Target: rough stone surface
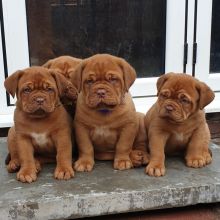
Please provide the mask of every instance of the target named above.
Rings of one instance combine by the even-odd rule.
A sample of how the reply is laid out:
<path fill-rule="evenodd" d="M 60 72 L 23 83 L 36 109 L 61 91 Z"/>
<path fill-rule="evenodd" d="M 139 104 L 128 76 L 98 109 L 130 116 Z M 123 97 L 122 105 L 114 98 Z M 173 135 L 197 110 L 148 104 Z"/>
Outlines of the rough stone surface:
<path fill-rule="evenodd" d="M 71 219 L 89 216 L 94 216 L 110 214 L 176 207 L 185 206 L 201 203 L 211 203 L 220 201 L 220 146 L 211 143 L 211 147 L 213 154 L 213 163 L 207 167 L 199 169 L 187 168 L 184 163 L 183 159 L 176 157 L 168 158 L 166 162 L 166 176 L 158 178 L 146 176 L 143 168 L 134 169 L 125 171 L 119 171 L 113 170 L 111 162 L 97 162 L 94 169 L 91 173 L 76 173 L 75 177 L 68 181 L 59 181 L 53 179 L 53 172 L 56 165 L 45 165 L 36 182 L 29 184 L 20 183 L 16 179 L 16 174 L 8 174 L 4 164 L 4 160 L 7 153 L 7 147 L 4 139 L 0 139 L 0 184 L 0 219 Z"/>

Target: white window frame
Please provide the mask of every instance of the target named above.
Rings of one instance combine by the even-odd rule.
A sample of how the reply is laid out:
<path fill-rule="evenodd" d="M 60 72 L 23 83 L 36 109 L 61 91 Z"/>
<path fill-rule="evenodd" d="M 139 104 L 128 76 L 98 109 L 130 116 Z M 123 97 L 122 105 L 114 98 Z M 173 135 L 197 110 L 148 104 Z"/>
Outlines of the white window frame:
<path fill-rule="evenodd" d="M 210 58 L 211 40 L 211 36 L 212 14 L 212 0 L 199 0 L 198 2 L 197 17 L 197 49 L 197 62 L 195 68 L 195 76 L 205 82 L 215 91 L 220 91 L 220 73 L 214 73 L 210 74 L 209 67 L 210 69 Z M 216 83 L 217 80 L 219 83 Z"/>
<path fill-rule="evenodd" d="M 27 28 L 26 15 L 25 0 L 12 0 L 8 1 L 6 0 L 2 0 L 3 15 L 4 21 L 5 44 L 6 48 L 7 65 L 8 73 L 10 74 L 16 71 L 16 70 L 25 68 L 29 66 L 28 40 L 27 35 Z M 8 106 L 7 103 L 6 95 L 0 98 L 1 102 L 0 111 L 0 127 L 10 127 L 13 123 L 13 114 L 15 107 L 13 106 Z M 0 74 L 0 90 L 1 94 L 5 94 L 4 83 L 5 78 L 1 79 L 4 77 L 4 74 Z M 2 48 L 2 44 L 0 42 L 1 46 L 0 51 L 1 52 L 0 61 L 0 65 L 1 73 L 5 73 L 4 69 Z M 10 104 L 14 104 L 14 101 L 10 96 Z"/>
<path fill-rule="evenodd" d="M 17 70 L 25 68 L 29 66 L 29 52 L 28 43 L 27 24 L 26 15 L 25 0 L 2 0 L 4 20 L 5 38 L 7 57 L 8 71 L 9 75 Z M 185 13 L 185 0 L 167 0 L 166 27 L 165 71 L 166 72 L 183 72 L 183 63 L 184 41 Z M 137 111 L 145 113 L 156 100 L 156 85 L 157 77 L 153 77 L 149 78 L 138 78 L 130 89 Z M 6 97 L 5 99 L 1 98 L 0 115 L 0 127 L 10 127 L 13 123 L 13 116 L 14 106 L 7 106 Z M 0 74 L 0 90 L 1 94 L 5 94 L 3 83 L 5 74 Z M 0 69 L 2 73 L 4 72 L 3 58 L 0 55 Z M 207 109 L 208 113 L 216 110 L 215 105 Z M 190 5 L 194 1 L 189 1 Z M 2 48 L 0 46 L 0 52 L 2 52 Z M 202 2 L 207 0 L 198 0 Z M 192 20 L 190 18 L 188 23 Z M 11 98 L 11 104 L 13 101 Z"/>
<path fill-rule="evenodd" d="M 184 43 L 185 7 L 185 0 L 167 0 L 166 24 L 166 34 L 165 69 L 165 73 L 171 72 L 175 72 L 179 73 L 183 72 L 183 65 Z M 133 99 L 136 107 L 136 110 L 141 112 L 146 113 L 148 110 L 157 99 L 156 94 L 157 93 L 156 86 L 156 82 L 159 77 L 153 77 L 151 78 L 137 79 L 135 83 L 131 88 L 131 92 L 132 96 L 137 97 Z M 146 90 L 148 93 L 146 94 Z"/>
<path fill-rule="evenodd" d="M 195 67 L 195 77 L 202 81 L 203 81 L 209 85 L 215 92 L 215 98 L 213 102 L 208 106 L 207 105 L 207 110 L 210 112 L 220 112 L 220 73 L 214 73 L 210 74 L 210 59 L 211 41 L 211 37 L 212 15 L 212 0 L 198 0 L 197 15 L 197 35 L 196 39 L 197 43 L 197 59 Z"/>

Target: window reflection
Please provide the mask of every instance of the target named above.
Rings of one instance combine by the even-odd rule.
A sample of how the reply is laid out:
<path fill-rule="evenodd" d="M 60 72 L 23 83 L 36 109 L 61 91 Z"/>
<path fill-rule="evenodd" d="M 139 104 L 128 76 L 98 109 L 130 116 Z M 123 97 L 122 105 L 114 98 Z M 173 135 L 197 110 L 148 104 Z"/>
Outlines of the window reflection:
<path fill-rule="evenodd" d="M 164 72 L 165 54 L 166 11 L 166 0 L 63 0 L 53 0 L 49 1 L 41 0 L 26 0 L 27 13 L 30 57 L 31 65 L 41 65 L 49 59 L 55 57 L 66 54 L 81 58 L 85 58 L 97 53 L 107 53 L 125 58 L 136 70 L 139 77 L 145 77 L 158 76 Z"/>
<path fill-rule="evenodd" d="M 220 21 L 220 1 L 218 0 L 213 0 L 212 13 L 212 24 L 211 39 L 211 43 L 210 62 L 210 73 L 219 73 L 220 71 Z"/>

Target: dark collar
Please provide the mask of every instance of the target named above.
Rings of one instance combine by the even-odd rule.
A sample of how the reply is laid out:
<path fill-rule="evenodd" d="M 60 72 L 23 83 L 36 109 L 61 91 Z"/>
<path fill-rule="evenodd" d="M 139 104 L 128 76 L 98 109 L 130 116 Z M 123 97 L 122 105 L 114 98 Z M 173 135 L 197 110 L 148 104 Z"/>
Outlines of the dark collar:
<path fill-rule="evenodd" d="M 111 111 L 112 110 L 106 109 L 99 109 L 98 112 L 102 114 L 109 114 Z"/>

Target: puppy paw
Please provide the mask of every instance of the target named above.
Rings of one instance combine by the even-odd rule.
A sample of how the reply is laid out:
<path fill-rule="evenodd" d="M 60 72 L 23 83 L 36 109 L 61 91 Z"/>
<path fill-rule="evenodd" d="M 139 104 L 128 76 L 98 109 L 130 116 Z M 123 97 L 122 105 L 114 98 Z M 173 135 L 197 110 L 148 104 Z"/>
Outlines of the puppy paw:
<path fill-rule="evenodd" d="M 210 153 L 208 152 L 204 152 L 203 155 L 197 156 L 188 156 L 186 159 L 186 164 L 188 167 L 199 168 L 206 166 L 206 165 L 211 163 L 212 162 L 212 158 Z"/>
<path fill-rule="evenodd" d="M 212 161 L 212 153 L 210 149 L 209 148 L 208 152 L 204 152 L 203 155 L 203 156 L 205 160 L 206 165 L 211 163 Z"/>
<path fill-rule="evenodd" d="M 29 183 L 36 181 L 37 177 L 37 170 L 35 169 L 25 168 L 21 168 L 19 172 L 17 174 L 17 180 L 18 180 L 24 183 L 26 182 Z"/>
<path fill-rule="evenodd" d="M 90 160 L 83 159 L 79 159 L 75 162 L 74 167 L 74 168 L 76 171 L 83 172 L 87 171 L 88 172 L 92 171 L 94 165 L 94 161 Z"/>
<path fill-rule="evenodd" d="M 72 167 L 71 166 L 61 167 L 57 166 L 54 173 L 54 177 L 59 180 L 67 180 L 73 177 L 74 177 L 74 172 Z"/>
<path fill-rule="evenodd" d="M 165 174 L 165 168 L 164 164 L 163 164 L 159 162 L 150 162 L 146 168 L 145 170 L 146 174 L 150 175 L 148 176 L 153 176 L 157 177 L 164 176 Z"/>
<path fill-rule="evenodd" d="M 11 161 L 10 159 L 8 166 L 7 164 L 7 169 L 9 173 L 16 172 L 20 169 L 20 164 L 18 159 L 12 159 Z"/>
<path fill-rule="evenodd" d="M 115 159 L 114 162 L 114 169 L 120 170 L 124 170 L 129 169 L 133 167 L 132 161 L 129 159 Z"/>
<path fill-rule="evenodd" d="M 140 150 L 132 150 L 132 152 L 130 154 L 130 158 L 134 167 L 140 167 L 140 166 L 148 164 L 149 160 L 149 156 L 148 153 Z"/>
<path fill-rule="evenodd" d="M 200 156 L 201 157 L 197 157 L 191 158 L 186 159 L 186 165 L 189 167 L 197 168 L 201 168 L 201 167 L 205 166 L 205 162 L 204 158 Z"/>

